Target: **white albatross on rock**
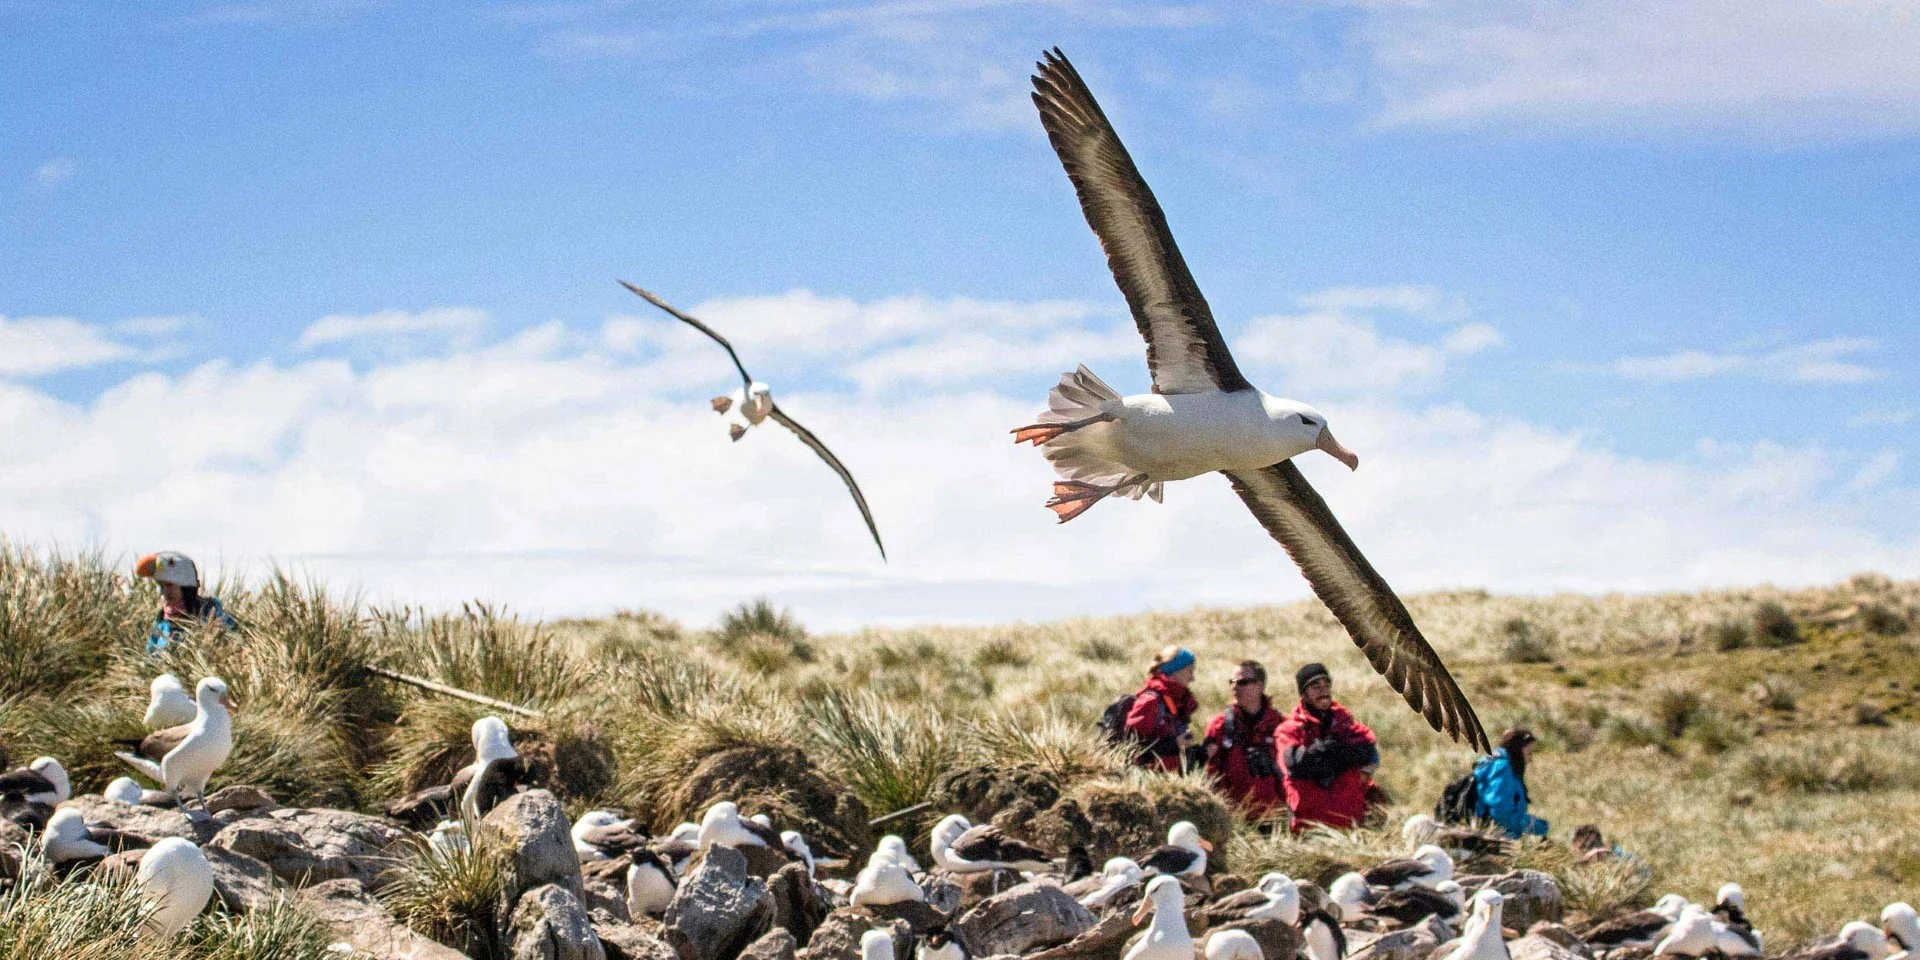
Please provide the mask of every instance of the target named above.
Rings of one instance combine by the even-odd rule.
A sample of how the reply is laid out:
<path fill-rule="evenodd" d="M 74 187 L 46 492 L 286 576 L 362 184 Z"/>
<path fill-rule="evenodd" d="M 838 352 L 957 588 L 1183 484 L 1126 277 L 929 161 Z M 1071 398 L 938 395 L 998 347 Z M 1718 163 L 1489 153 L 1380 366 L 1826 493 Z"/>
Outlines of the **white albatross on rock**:
<path fill-rule="evenodd" d="M 1364 557 L 1290 458 L 1318 448 L 1354 469 L 1359 459 L 1336 440 L 1324 415 L 1306 404 L 1265 394 L 1242 376 L 1172 236 L 1165 216 L 1097 102 L 1071 63 L 1056 49 L 1046 54 L 1033 81 L 1041 120 L 1144 338 L 1154 392 L 1123 397 L 1083 366 L 1063 376 L 1037 422 L 1014 430 L 1015 441 L 1038 445 L 1059 476 L 1047 505 L 1065 523 L 1108 496 L 1161 498 L 1165 483 L 1222 471 L 1255 517 L 1294 559 L 1312 588 L 1382 675 L 1434 729 L 1489 753 L 1488 739 L 1470 704 L 1395 594 Z"/>
<path fill-rule="evenodd" d="M 1465 926 L 1458 946 L 1445 956 L 1436 960 L 1511 960 L 1503 936 L 1502 924 L 1503 920 L 1504 895 L 1491 887 L 1480 890 L 1472 899 L 1473 911 Z"/>
<path fill-rule="evenodd" d="M 913 879 L 907 868 L 882 848 L 871 855 L 867 864 L 858 874 L 849 899 L 851 904 L 859 906 L 883 906 L 913 901 L 925 901 L 925 892 Z"/>
<path fill-rule="evenodd" d="M 165 673 L 151 680 L 149 704 L 143 718 L 144 725 L 151 731 L 187 724 L 193 720 L 196 714 L 194 699 L 186 692 L 179 678 L 172 673 Z"/>
<path fill-rule="evenodd" d="M 1151 924 L 1146 934 L 1125 955 L 1124 960 L 1194 960 L 1195 948 L 1184 913 L 1184 891 L 1178 879 L 1172 876 L 1162 875 L 1149 882 L 1142 900 L 1131 919 L 1136 926 L 1151 916 Z"/>
<path fill-rule="evenodd" d="M 116 756 L 140 773 L 160 782 L 166 792 L 184 806 L 186 800 L 203 798 L 210 778 L 226 761 L 233 747 L 230 711 L 234 708 L 225 681 L 207 676 L 198 682 L 195 693 L 196 715 L 188 726 L 183 738 L 156 763 L 148 758 L 125 752 L 117 752 Z"/>
<path fill-rule="evenodd" d="M 178 837 L 168 837 L 159 841 L 143 856 L 136 872 L 136 884 L 143 898 L 158 905 L 148 920 L 150 930 L 160 938 L 170 940 L 186 929 L 206 907 L 214 892 L 214 880 L 212 868 L 201 850 L 191 842 Z"/>

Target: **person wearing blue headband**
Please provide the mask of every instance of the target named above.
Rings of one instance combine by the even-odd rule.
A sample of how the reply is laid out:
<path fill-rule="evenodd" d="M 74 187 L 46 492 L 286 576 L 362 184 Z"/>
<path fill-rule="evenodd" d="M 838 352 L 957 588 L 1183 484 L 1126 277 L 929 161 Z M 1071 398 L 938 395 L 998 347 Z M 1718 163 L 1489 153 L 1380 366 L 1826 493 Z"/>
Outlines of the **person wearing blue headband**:
<path fill-rule="evenodd" d="M 1169 646 L 1160 651 L 1150 667 L 1145 685 L 1134 697 L 1125 722 L 1126 733 L 1142 747 L 1135 761 L 1142 766 L 1178 773 L 1182 770 L 1186 750 L 1192 743 L 1191 720 L 1199 704 L 1189 688 L 1195 674 L 1196 656 L 1185 647 Z"/>

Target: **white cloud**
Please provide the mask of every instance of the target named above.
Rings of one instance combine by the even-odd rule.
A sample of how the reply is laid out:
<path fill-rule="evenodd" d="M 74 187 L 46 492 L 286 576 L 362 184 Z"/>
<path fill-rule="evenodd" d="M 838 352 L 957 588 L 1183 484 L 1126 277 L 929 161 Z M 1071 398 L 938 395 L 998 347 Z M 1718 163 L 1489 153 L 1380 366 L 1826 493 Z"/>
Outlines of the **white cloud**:
<path fill-rule="evenodd" d="M 1765 351 L 1718 353 L 1687 349 L 1667 354 L 1619 358 L 1600 369 L 1624 378 L 1652 382 L 1674 382 L 1733 376 L 1814 383 L 1853 384 L 1882 379 L 1886 371 L 1857 361 L 1856 355 L 1876 349 L 1877 341 L 1865 338 L 1832 338 Z"/>
<path fill-rule="evenodd" d="M 1395 311 L 1437 323 L 1457 323 L 1467 315 L 1466 306 L 1427 287 L 1389 286 L 1385 287 L 1338 287 L 1303 296 L 1298 301 L 1309 313 L 1256 317 L 1234 343 L 1235 356 L 1247 362 L 1271 364 L 1282 371 L 1282 386 L 1291 396 L 1354 395 L 1431 387 L 1440 380 L 1450 359 L 1464 358 L 1503 343 L 1502 335 L 1486 323 L 1464 323 L 1445 333 L 1436 342 L 1421 343 L 1381 334 L 1372 314 Z"/>
<path fill-rule="evenodd" d="M 135 349 L 112 339 L 99 327 L 64 317 L 23 317 L 11 319 L 0 315 L 0 376 L 37 376 L 131 359 L 139 354 Z"/>
<path fill-rule="evenodd" d="M 34 176 L 35 183 L 44 188 L 54 187 L 73 179 L 79 167 L 74 159 L 62 157 L 48 160 L 35 169 Z"/>
<path fill-rule="evenodd" d="M 1920 130 L 1920 11 L 1904 0 L 1688 0 L 1622 3 L 1615 0 L 1444 0 L 1418 4 L 1367 5 L 1355 37 L 1377 68 L 1385 123 L 1450 124 L 1500 122 L 1731 132 L 1762 139 L 1818 139 L 1905 134 Z"/>
<path fill-rule="evenodd" d="M 444 307 L 413 312 L 390 310 L 358 315 L 339 314 L 327 315 L 305 328 L 298 339 L 300 350 L 311 350 L 325 345 L 354 343 L 370 346 L 387 355 L 398 355 L 416 350 L 425 344 L 451 342 L 457 345 L 469 345 L 487 324 L 485 311 L 462 307 Z"/>
<path fill-rule="evenodd" d="M 1902 408 L 1863 411 L 1848 420 L 1848 426 L 1856 428 L 1897 427 L 1913 421 L 1915 414 L 1914 410 Z"/>
<path fill-rule="evenodd" d="M 820 627 L 917 620 L 976 621 L 1293 599 L 1306 593 L 1291 563 L 1217 477 L 1172 485 L 1166 504 L 1110 503 L 1063 527 L 1041 506 L 1052 475 L 1037 452 L 1011 444 L 1006 431 L 1030 418 L 1042 396 L 1011 396 L 965 378 L 910 390 L 787 390 L 780 404 L 816 431 L 859 476 L 894 558 L 882 566 L 838 480 L 792 437 L 769 425 L 736 444 L 685 382 L 654 377 L 666 358 L 640 337 L 632 354 L 550 324 L 500 343 L 356 365 L 314 356 L 289 365 L 208 363 L 180 374 L 141 373 L 81 404 L 0 382 L 0 446 L 14 453 L 0 479 L 6 534 L 39 544 L 92 540 L 115 550 L 187 549 L 222 574 L 278 561 L 364 591 L 372 599 L 450 605 L 479 595 L 539 616 L 647 604 L 699 622 L 745 597 L 766 593 Z M 1886 468 L 1818 448 L 1710 445 L 1672 461 L 1626 458 L 1572 434 L 1384 394 L 1324 404 L 1365 465 L 1355 474 L 1311 453 L 1302 465 L 1388 580 L 1403 591 L 1470 585 L 1523 591 L 1676 589 L 1727 583 L 1827 581 L 1864 568 L 1920 574 L 1919 498 Z M 775 330 L 790 321 L 841 332 L 849 315 L 916 335 L 872 336 L 842 358 L 809 354 L 822 382 L 854 383 L 859 364 L 964 331 L 966 323 L 1053 315 L 1033 367 L 1066 369 L 1096 344 L 1046 340 L 1132 331 L 1123 317 L 1085 325 L 1064 306 L 916 300 L 845 302 L 799 293 L 714 303 L 739 330 Z M 155 432 L 151 412 L 163 400 L 180 414 L 173 430 Z M 710 363 L 701 376 L 725 383 Z"/>

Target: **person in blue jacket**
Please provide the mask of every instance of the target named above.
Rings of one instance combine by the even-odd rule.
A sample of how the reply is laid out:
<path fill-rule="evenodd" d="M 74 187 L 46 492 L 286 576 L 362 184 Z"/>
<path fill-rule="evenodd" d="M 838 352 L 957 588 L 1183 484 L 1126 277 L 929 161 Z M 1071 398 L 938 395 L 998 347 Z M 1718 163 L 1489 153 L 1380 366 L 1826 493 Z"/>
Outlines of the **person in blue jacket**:
<path fill-rule="evenodd" d="M 210 626 L 228 630 L 237 629 L 237 622 L 225 610 L 217 598 L 201 593 L 202 582 L 195 563 L 183 554 L 167 551 L 142 557 L 136 564 L 136 576 L 155 580 L 162 593 L 162 607 L 151 628 L 146 643 L 146 652 L 151 656 L 159 654 L 190 630 Z"/>
<path fill-rule="evenodd" d="M 1476 787 L 1475 817 L 1493 821 L 1510 837 L 1547 836 L 1549 822 L 1528 813 L 1529 799 L 1525 778 L 1526 769 L 1536 737 L 1525 727 L 1517 727 L 1507 731 L 1500 739 L 1500 746 L 1493 754 L 1478 761 L 1473 771 Z"/>

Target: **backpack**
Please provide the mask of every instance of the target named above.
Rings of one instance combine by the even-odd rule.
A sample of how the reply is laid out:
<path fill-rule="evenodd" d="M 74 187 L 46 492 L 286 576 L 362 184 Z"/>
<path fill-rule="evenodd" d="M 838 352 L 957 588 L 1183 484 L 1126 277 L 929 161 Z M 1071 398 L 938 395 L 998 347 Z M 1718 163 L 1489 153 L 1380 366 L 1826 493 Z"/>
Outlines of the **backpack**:
<path fill-rule="evenodd" d="M 1129 741 L 1130 735 L 1126 729 L 1126 721 L 1136 699 L 1136 694 L 1129 693 L 1121 696 L 1114 701 L 1103 711 L 1098 726 L 1105 743 L 1118 746 Z"/>
<path fill-rule="evenodd" d="M 1446 824 L 1469 824 L 1475 819 L 1478 795 L 1477 782 L 1474 772 L 1470 771 L 1445 786 L 1433 814 L 1435 819 Z"/>

